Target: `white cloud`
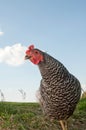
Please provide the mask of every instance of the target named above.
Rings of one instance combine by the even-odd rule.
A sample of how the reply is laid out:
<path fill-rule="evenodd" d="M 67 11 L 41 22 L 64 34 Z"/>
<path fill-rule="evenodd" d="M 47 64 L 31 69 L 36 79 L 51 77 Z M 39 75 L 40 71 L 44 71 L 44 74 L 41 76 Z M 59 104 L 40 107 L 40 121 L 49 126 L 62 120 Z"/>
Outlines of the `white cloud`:
<path fill-rule="evenodd" d="M 4 33 L 5 32 L 0 31 L 0 35 L 1 37 Z"/>
<path fill-rule="evenodd" d="M 16 66 L 20 65 L 24 63 L 24 58 L 26 47 L 21 45 L 20 43 L 16 43 L 18 44 L 14 44 L 13 46 L 7 46 L 4 48 L 0 48 L 0 62 L 3 63 L 3 62 L 10 65 L 15 66 Z"/>

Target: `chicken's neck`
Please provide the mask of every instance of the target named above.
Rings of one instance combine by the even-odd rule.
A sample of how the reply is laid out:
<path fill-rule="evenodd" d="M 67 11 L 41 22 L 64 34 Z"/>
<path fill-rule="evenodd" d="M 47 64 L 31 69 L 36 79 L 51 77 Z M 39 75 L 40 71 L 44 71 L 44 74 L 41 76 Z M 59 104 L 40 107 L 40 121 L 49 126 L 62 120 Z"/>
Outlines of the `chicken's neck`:
<path fill-rule="evenodd" d="M 63 78 L 68 76 L 68 72 L 66 68 L 64 67 L 62 63 L 60 63 L 60 62 L 49 55 L 48 54 L 44 54 L 44 61 L 42 62 L 38 65 L 42 78 L 46 80 L 47 78 L 50 82 L 53 78 L 53 81 L 56 80 L 58 81 L 62 79 Z"/>

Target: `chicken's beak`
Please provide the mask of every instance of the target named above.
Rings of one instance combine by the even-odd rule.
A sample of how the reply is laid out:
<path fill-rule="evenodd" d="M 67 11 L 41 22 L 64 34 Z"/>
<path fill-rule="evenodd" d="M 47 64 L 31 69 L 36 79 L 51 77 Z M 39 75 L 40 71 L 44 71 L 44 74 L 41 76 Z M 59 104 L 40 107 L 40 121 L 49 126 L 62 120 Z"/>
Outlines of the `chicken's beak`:
<path fill-rule="evenodd" d="M 24 59 L 26 60 L 31 58 L 31 56 L 26 55 Z"/>

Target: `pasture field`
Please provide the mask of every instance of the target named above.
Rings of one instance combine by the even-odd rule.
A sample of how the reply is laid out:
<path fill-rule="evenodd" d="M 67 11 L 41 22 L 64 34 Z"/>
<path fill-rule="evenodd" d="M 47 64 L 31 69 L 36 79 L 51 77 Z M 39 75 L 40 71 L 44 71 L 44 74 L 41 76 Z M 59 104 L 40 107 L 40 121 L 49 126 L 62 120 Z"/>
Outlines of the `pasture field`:
<path fill-rule="evenodd" d="M 38 103 L 24 103 L 8 102 L 0 102 L 0 130 L 61 130 L 61 128 L 58 121 L 56 120 L 51 120 L 47 118 L 44 116 Z M 86 130 L 86 98 L 82 98 L 84 99 L 81 99 L 77 106 L 77 107 L 73 115 L 68 121 L 68 127 L 69 129 L 67 130 Z"/>

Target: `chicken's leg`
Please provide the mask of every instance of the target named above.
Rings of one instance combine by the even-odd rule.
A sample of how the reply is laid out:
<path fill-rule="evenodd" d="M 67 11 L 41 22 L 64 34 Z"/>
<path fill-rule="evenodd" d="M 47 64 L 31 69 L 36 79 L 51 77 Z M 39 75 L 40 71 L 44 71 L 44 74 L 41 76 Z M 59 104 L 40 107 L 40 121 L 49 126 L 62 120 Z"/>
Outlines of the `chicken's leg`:
<path fill-rule="evenodd" d="M 68 130 L 67 127 L 67 121 L 65 120 L 66 121 L 60 120 L 60 125 L 61 123 L 62 130 Z"/>

